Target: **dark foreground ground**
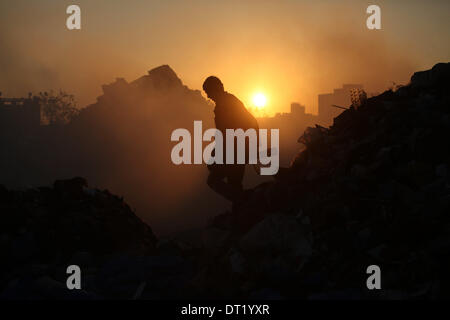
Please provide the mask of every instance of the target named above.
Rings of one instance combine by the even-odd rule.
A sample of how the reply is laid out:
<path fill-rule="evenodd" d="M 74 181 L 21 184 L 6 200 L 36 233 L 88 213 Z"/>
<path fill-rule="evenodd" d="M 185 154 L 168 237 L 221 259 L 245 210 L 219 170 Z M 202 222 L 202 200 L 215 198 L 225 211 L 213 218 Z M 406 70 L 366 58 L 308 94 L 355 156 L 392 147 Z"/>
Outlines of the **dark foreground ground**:
<path fill-rule="evenodd" d="M 450 138 L 450 63 L 437 65 L 428 71 L 415 73 L 408 85 L 385 92 L 343 112 L 330 128 L 308 128 L 298 141 L 307 147 L 295 159 L 290 168 L 281 171 L 276 180 L 256 187 L 246 201 L 233 212 L 221 213 L 205 229 L 168 239 L 157 239 L 150 228 L 139 219 L 122 199 L 104 191 L 90 188 L 83 178 L 55 182 L 54 186 L 22 191 L 13 191 L 0 187 L 0 271 L 0 298 L 5 299 L 106 299 L 110 298 L 141 299 L 197 298 L 314 299 L 425 299 L 448 298 L 450 289 Z M 80 265 L 82 272 L 82 290 L 69 291 L 66 287 L 66 267 L 73 264 Z M 379 265 L 382 276 L 382 290 L 369 291 L 366 286 L 368 265 Z"/>

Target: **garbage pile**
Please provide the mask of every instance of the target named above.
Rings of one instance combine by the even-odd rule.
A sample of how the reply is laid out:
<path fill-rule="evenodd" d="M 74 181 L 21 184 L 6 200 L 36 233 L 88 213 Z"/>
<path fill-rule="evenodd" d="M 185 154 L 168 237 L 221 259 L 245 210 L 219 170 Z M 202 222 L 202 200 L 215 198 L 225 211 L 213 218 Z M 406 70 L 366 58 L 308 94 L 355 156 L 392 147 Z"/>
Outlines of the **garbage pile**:
<path fill-rule="evenodd" d="M 136 216 L 122 198 L 112 195 L 106 190 L 90 189 L 83 178 L 75 178 L 71 180 L 56 181 L 53 187 L 38 188 L 21 191 L 12 191 L 0 187 L 0 209 L 2 221 L 0 225 L 0 252 L 1 258 L 0 297 L 5 298 L 73 298 L 115 297 L 132 297 L 140 283 L 135 284 L 131 281 L 125 285 L 132 286 L 127 290 L 117 282 L 128 274 L 137 272 L 138 268 L 169 268 L 176 262 L 169 259 L 152 261 L 150 256 L 155 254 L 157 241 L 150 228 Z M 66 285 L 67 274 L 66 270 L 69 265 L 78 265 L 82 269 L 83 291 L 68 291 Z M 113 286 L 115 291 L 110 290 Z"/>
<path fill-rule="evenodd" d="M 146 299 L 188 298 L 305 299 L 429 299 L 449 297 L 450 235 L 450 63 L 441 63 L 427 71 L 414 73 L 410 84 L 367 99 L 356 107 L 351 107 L 338 116 L 330 128 L 319 127 L 308 128 L 298 141 L 305 146 L 289 167 L 282 170 L 273 182 L 264 183 L 249 191 L 247 199 L 228 212 L 216 216 L 206 228 L 167 239 L 156 239 L 148 226 L 141 222 L 121 199 L 105 191 L 89 189 L 85 180 L 78 178 L 67 181 L 57 181 L 52 187 L 13 192 L 0 187 L 0 203 L 3 221 L 0 225 L 1 267 L 0 298 L 43 298 L 92 299 L 113 298 Z M 65 286 L 67 264 L 79 264 L 83 271 L 83 291 L 68 291 Z M 381 271 L 381 290 L 368 290 L 368 266 L 377 265 Z"/>
<path fill-rule="evenodd" d="M 316 127 L 307 129 L 298 141 L 306 147 L 293 161 L 291 167 L 280 174 L 277 181 L 257 187 L 248 201 L 234 213 L 228 213 L 217 217 L 210 228 L 216 232 L 216 239 L 225 239 L 216 246 L 220 252 L 213 267 L 207 268 L 204 272 L 214 274 L 229 289 L 221 294 L 247 297 L 325 299 L 391 299 L 440 298 L 449 296 L 450 236 L 450 63 L 440 63 L 428 71 L 415 73 L 410 84 L 365 100 L 358 108 L 351 107 L 338 116 L 330 128 Z M 380 266 L 382 290 L 368 290 L 366 283 L 369 276 L 366 272 L 370 265 Z M 238 221 L 238 229 L 229 221 Z"/>

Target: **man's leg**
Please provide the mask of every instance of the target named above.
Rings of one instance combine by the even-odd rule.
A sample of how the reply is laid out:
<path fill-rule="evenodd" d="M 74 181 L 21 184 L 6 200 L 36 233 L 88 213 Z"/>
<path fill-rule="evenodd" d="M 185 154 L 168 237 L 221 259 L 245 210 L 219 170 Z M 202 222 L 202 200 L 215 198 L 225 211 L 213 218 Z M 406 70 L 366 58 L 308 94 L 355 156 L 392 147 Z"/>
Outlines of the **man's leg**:
<path fill-rule="evenodd" d="M 243 180 L 245 172 L 245 164 L 240 165 L 236 164 L 237 165 L 230 165 L 226 173 L 227 179 L 228 184 L 232 186 L 235 191 L 234 191 L 238 197 L 243 193 Z"/>
<path fill-rule="evenodd" d="M 244 175 L 245 165 L 215 165 L 210 168 L 210 173 L 207 180 L 207 184 L 216 192 L 224 197 L 228 200 L 234 202 L 241 196 L 243 188 L 242 187 L 242 180 Z M 224 181 L 225 177 L 227 178 L 227 182 Z"/>

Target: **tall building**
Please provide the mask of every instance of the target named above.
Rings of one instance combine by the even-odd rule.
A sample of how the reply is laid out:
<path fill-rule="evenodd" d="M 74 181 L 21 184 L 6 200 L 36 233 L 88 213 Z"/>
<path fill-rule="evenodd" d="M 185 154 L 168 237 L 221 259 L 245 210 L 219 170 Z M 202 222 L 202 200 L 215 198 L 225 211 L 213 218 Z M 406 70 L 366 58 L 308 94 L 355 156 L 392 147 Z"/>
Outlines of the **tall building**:
<path fill-rule="evenodd" d="M 305 106 L 304 106 L 299 103 L 293 102 L 295 103 L 291 103 L 291 115 L 296 118 L 298 117 L 305 116 Z"/>

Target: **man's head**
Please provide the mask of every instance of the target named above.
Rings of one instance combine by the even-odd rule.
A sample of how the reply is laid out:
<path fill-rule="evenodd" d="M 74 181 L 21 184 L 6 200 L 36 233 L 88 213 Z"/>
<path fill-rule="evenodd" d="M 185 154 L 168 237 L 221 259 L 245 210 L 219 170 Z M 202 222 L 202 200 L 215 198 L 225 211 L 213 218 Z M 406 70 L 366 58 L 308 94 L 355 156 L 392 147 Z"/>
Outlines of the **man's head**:
<path fill-rule="evenodd" d="M 224 87 L 220 79 L 214 76 L 211 76 L 207 78 L 203 84 L 203 89 L 206 93 L 209 99 L 211 99 L 215 102 L 224 92 Z"/>

